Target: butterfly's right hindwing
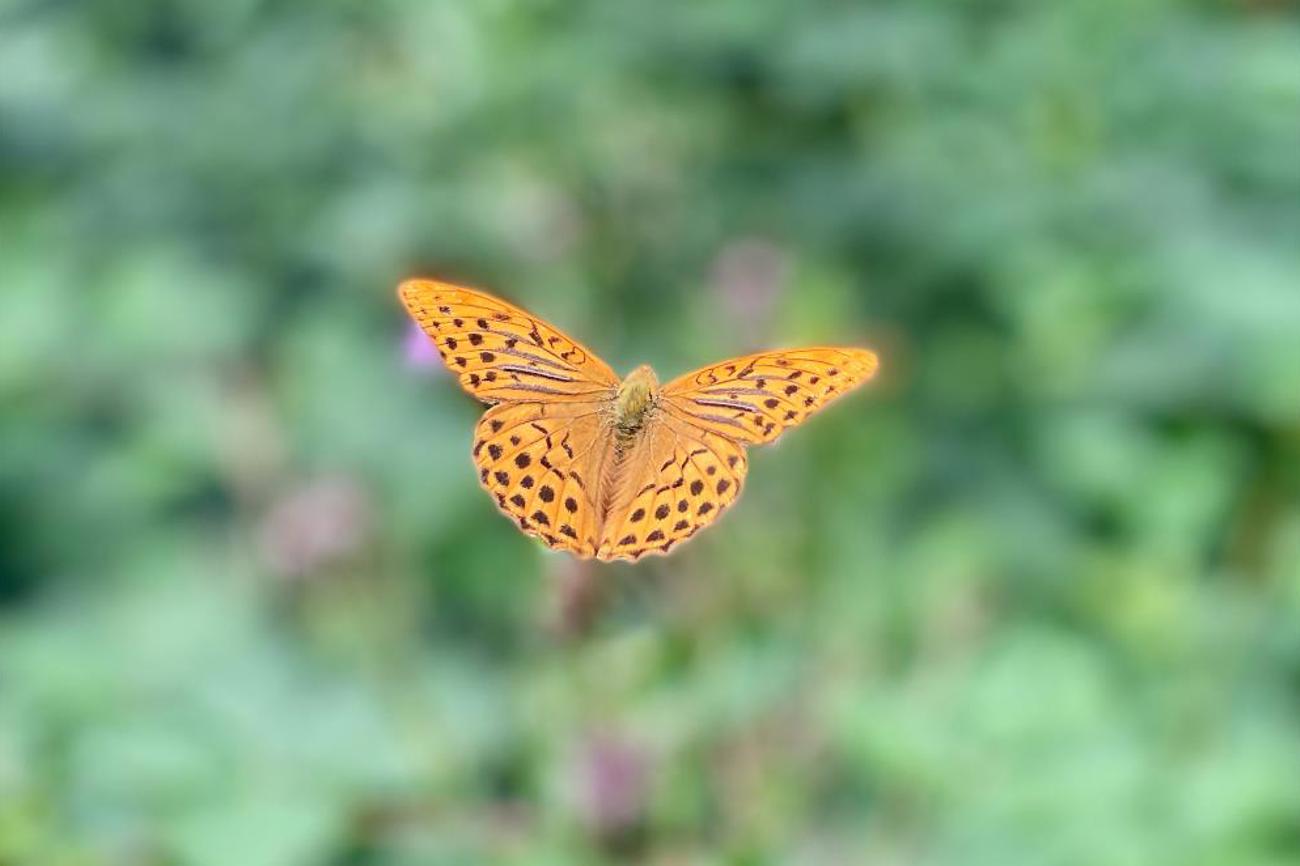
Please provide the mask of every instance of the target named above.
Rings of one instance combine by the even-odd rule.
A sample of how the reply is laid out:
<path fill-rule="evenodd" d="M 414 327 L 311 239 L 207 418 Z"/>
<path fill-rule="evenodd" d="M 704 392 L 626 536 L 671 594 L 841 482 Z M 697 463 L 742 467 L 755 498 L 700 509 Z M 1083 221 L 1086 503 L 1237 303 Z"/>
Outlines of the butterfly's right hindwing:
<path fill-rule="evenodd" d="M 625 457 L 618 474 L 618 488 L 606 519 L 599 549 L 600 559 L 636 559 L 648 554 L 665 554 L 718 519 L 739 496 L 749 467 L 743 447 L 727 437 L 684 423 L 665 414 L 654 416 Z"/>

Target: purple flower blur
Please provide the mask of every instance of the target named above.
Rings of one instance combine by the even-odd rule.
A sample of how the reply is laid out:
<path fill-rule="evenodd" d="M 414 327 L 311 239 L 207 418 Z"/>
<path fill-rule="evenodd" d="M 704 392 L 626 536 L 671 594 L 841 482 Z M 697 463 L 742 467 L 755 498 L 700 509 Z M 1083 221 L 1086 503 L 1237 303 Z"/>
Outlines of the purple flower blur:
<path fill-rule="evenodd" d="M 356 482 L 347 477 L 313 479 L 287 492 L 274 503 L 262 522 L 260 538 L 263 555 L 268 565 L 277 576 L 292 579 L 303 579 L 353 557 L 366 545 L 373 524 L 370 502 Z"/>
<path fill-rule="evenodd" d="M 591 832 L 605 843 L 613 843 L 633 832 L 644 822 L 649 799 L 650 761 L 646 751 L 628 740 L 605 734 L 595 736 L 583 746 L 579 767 L 582 818 Z"/>
<path fill-rule="evenodd" d="M 418 325 L 412 322 L 408 327 L 403 343 L 403 353 L 406 364 L 412 369 L 424 371 L 435 370 L 442 368 L 441 358 L 436 346 L 430 338 L 422 331 Z"/>
<path fill-rule="evenodd" d="M 791 266 L 787 253 L 773 242 L 759 238 L 748 237 L 731 241 L 718 252 L 713 264 L 713 286 L 725 313 L 736 328 L 745 344 L 765 343 L 777 307 L 789 281 Z"/>

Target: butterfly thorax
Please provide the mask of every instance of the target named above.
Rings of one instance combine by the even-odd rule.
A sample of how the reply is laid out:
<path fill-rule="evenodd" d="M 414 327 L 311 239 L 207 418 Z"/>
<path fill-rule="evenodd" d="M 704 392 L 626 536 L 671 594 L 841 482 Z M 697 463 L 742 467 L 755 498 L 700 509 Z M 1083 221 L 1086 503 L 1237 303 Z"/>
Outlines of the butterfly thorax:
<path fill-rule="evenodd" d="M 642 428 L 648 413 L 655 403 L 659 389 L 659 383 L 655 372 L 647 365 L 642 365 L 633 371 L 620 385 L 615 400 L 615 425 L 622 436 L 632 436 Z"/>

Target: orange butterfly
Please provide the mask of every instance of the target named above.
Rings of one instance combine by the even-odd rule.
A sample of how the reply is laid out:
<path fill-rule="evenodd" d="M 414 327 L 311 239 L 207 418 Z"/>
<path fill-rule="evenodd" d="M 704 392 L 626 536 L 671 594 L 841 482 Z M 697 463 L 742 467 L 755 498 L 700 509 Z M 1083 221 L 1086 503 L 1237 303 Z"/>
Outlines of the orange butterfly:
<path fill-rule="evenodd" d="M 477 425 L 472 455 L 483 486 L 525 532 L 581 558 L 636 560 L 648 553 L 664 554 L 717 519 L 739 496 L 747 470 L 746 446 L 769 442 L 874 375 L 879 362 L 872 352 L 854 348 L 814 348 L 765 352 L 734 359 L 687 374 L 661 387 L 651 367 L 641 365 L 622 381 L 600 358 L 553 326 L 508 303 L 479 291 L 427 280 L 410 280 L 399 286 L 399 297 L 468 392 L 491 406 Z"/>

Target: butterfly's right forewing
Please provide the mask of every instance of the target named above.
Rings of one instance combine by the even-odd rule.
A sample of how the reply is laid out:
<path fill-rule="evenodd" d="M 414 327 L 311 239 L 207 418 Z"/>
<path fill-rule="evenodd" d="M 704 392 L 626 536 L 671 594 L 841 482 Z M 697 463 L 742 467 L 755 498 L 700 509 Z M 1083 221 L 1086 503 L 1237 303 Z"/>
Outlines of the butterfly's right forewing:
<path fill-rule="evenodd" d="M 844 395 L 873 378 L 879 364 L 871 351 L 853 348 L 812 347 L 804 349 L 771 351 L 730 360 L 686 374 L 663 387 L 663 402 L 668 412 L 680 422 L 705 429 L 744 444 L 760 444 L 770 442 Z"/>

